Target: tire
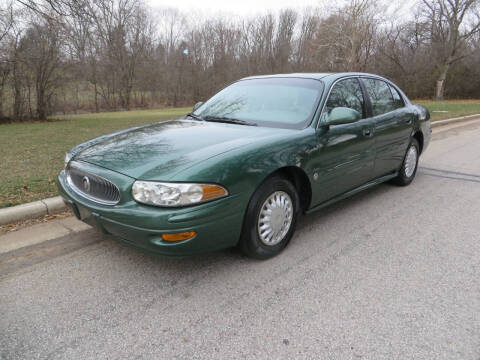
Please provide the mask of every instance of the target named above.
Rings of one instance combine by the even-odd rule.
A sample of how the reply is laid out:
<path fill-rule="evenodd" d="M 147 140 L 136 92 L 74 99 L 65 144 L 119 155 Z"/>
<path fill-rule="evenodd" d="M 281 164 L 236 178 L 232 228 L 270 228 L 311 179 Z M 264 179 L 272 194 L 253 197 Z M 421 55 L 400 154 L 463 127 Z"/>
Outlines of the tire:
<path fill-rule="evenodd" d="M 398 176 L 392 180 L 392 183 L 399 186 L 407 186 L 412 182 L 415 177 L 417 171 L 419 156 L 419 146 L 418 141 L 414 138 L 412 138 L 405 155 L 404 160 L 400 169 Z M 415 166 L 412 168 L 413 164 Z M 414 159 L 411 157 L 414 156 Z"/>
<path fill-rule="evenodd" d="M 249 257 L 259 259 L 267 259 L 277 255 L 286 247 L 292 237 L 295 230 L 296 222 L 299 212 L 299 206 L 300 202 L 298 194 L 292 183 L 282 177 L 274 176 L 264 181 L 258 188 L 252 196 L 246 211 L 239 247 L 243 254 Z M 274 213 L 276 216 L 270 218 L 264 216 L 270 212 Z"/>

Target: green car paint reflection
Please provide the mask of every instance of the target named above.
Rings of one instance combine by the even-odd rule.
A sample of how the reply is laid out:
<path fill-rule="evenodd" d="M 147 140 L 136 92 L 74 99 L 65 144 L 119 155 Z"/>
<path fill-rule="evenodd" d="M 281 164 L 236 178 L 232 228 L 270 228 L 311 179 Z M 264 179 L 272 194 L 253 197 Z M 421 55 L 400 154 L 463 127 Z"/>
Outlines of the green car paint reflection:
<path fill-rule="evenodd" d="M 196 106 L 194 112 L 180 119 L 129 129 L 96 138 L 77 146 L 69 152 L 66 167 L 57 178 L 60 193 L 79 218 L 124 242 L 138 248 L 167 256 L 183 256 L 237 246 L 248 256 L 264 259 L 276 255 L 286 246 L 293 234 L 297 217 L 302 213 L 314 211 L 380 182 L 391 180 L 400 185 L 409 185 L 416 173 L 410 171 L 412 164 L 416 167 L 419 155 L 428 145 L 431 131 L 428 110 L 412 104 L 401 90 L 389 81 L 375 75 L 359 73 L 333 74 L 291 74 L 251 77 L 243 79 L 222 90 L 205 103 Z M 153 186 L 142 194 L 142 202 L 131 189 L 136 182 Z M 194 234 L 178 241 L 166 241 L 164 234 Z M 184 201 L 180 207 L 175 205 L 180 197 Z"/>

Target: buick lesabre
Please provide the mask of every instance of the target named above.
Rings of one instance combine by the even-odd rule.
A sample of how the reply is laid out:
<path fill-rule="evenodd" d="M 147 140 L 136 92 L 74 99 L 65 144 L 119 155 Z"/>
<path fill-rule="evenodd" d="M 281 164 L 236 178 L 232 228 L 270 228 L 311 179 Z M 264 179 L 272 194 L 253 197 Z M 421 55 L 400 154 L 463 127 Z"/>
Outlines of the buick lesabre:
<path fill-rule="evenodd" d="M 413 104 L 397 85 L 382 77 L 364 73 L 306 74 L 302 73 L 247 77 L 231 84 L 203 103 L 198 103 L 191 113 L 179 119 L 141 126 L 98 137 L 77 146 L 66 154 L 65 167 L 57 179 L 60 193 L 78 218 L 132 246 L 167 256 L 183 256 L 237 246 L 245 255 L 262 259 L 270 258 L 283 250 L 293 236 L 297 219 L 301 214 L 313 212 L 365 189 L 386 181 L 403 186 L 410 184 L 415 177 L 419 156 L 428 147 L 431 130 L 427 108 Z"/>

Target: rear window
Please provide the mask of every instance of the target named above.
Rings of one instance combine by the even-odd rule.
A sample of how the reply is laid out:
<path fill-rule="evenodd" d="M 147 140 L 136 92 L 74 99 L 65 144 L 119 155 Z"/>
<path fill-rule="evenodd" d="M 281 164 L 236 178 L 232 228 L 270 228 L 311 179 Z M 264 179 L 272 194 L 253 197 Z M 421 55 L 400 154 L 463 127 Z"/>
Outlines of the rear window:
<path fill-rule="evenodd" d="M 394 110 L 398 108 L 398 102 L 396 103 L 393 96 L 389 85 L 385 82 L 381 80 L 375 79 L 362 79 L 365 85 L 366 90 L 371 102 L 373 116 L 376 116 L 387 113 Z"/>
<path fill-rule="evenodd" d="M 393 96 L 394 104 L 396 109 L 401 108 L 405 106 L 403 99 L 397 89 L 396 90 L 393 86 L 389 85 L 391 91 Z"/>

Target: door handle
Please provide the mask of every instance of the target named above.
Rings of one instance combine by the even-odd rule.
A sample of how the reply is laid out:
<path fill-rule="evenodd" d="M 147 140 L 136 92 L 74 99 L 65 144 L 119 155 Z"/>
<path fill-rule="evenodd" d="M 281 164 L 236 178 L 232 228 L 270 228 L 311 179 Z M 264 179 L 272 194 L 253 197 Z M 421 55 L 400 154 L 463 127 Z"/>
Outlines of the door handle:
<path fill-rule="evenodd" d="M 365 128 L 364 130 L 363 128 L 363 135 L 367 137 L 371 137 L 373 134 L 373 130 L 369 128 Z"/>

